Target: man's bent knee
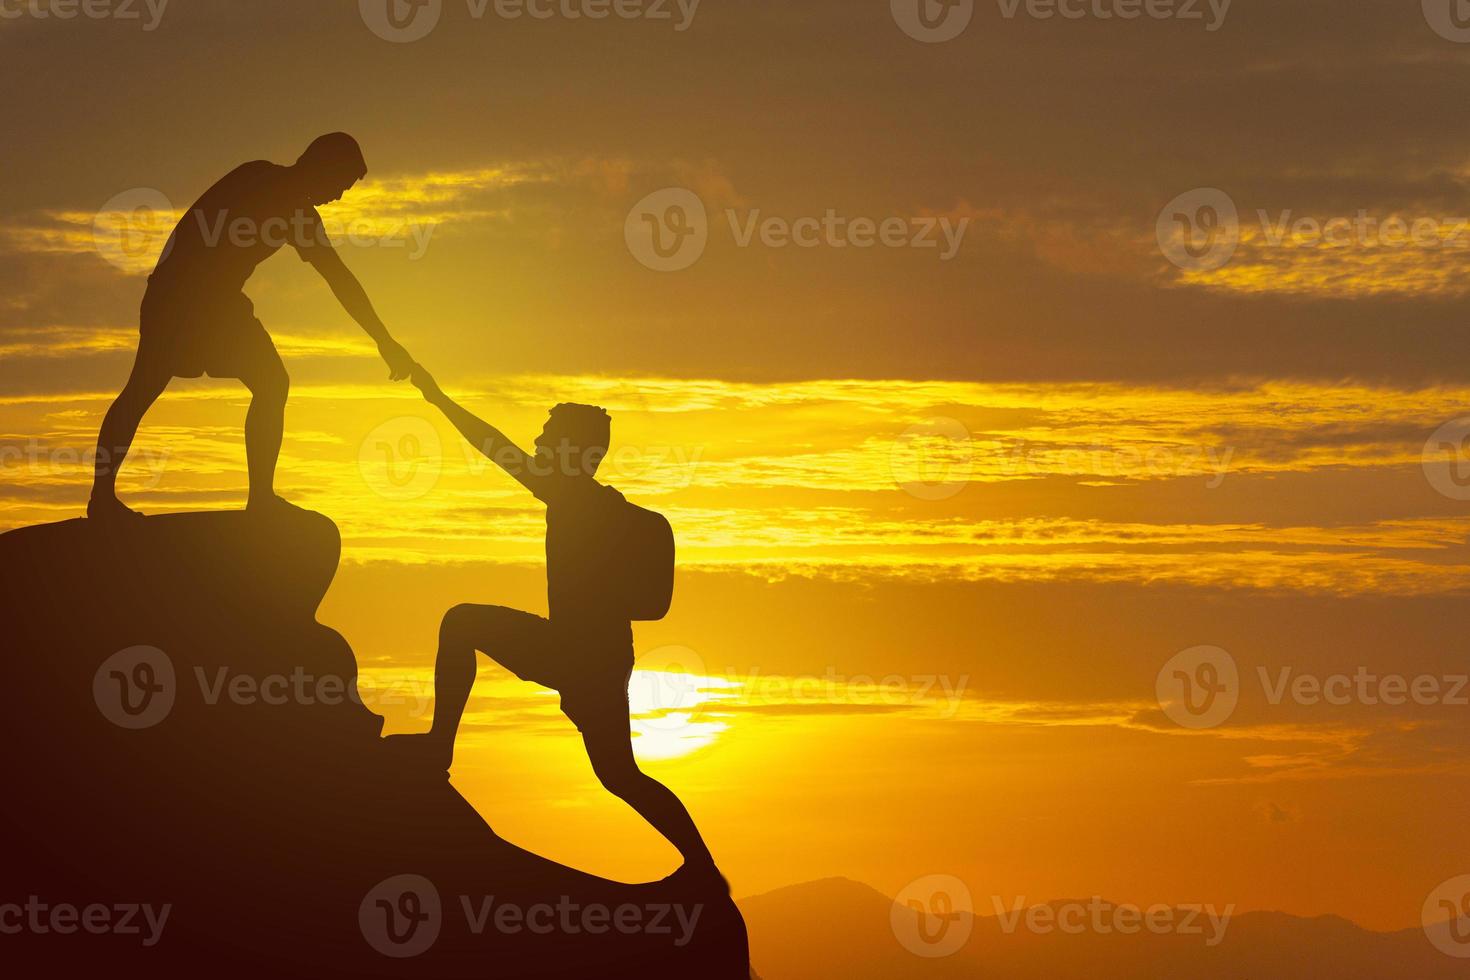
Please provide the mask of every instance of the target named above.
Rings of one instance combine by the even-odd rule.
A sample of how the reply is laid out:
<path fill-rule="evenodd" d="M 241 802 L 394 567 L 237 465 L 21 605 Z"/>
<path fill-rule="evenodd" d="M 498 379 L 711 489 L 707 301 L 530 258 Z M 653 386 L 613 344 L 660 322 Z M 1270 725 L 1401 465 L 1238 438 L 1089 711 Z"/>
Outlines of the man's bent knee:
<path fill-rule="evenodd" d="M 461 604 L 453 607 L 445 614 L 441 622 L 440 633 L 442 637 L 464 641 L 468 640 L 472 631 L 472 624 L 475 613 L 475 607 L 470 604 Z"/>

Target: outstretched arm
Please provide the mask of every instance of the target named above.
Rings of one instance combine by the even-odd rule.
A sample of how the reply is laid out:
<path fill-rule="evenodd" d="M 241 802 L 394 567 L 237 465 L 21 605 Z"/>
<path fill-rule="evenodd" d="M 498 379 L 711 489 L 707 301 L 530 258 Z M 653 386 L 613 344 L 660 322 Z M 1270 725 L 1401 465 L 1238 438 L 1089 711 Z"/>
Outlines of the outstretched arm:
<path fill-rule="evenodd" d="M 408 377 L 413 366 L 412 359 L 404 348 L 394 340 L 377 314 L 365 290 L 334 248 L 328 247 L 311 248 L 308 260 L 329 285 L 337 299 L 348 313 L 378 345 L 379 350 L 390 369 L 390 379 L 396 381 Z"/>
<path fill-rule="evenodd" d="M 489 459 L 498 465 L 539 498 L 546 501 L 547 474 L 538 472 L 535 458 L 518 447 L 499 430 L 468 411 L 444 394 L 433 377 L 421 365 L 413 364 L 411 380 L 422 392 L 428 402 L 441 410 L 468 442 Z"/>

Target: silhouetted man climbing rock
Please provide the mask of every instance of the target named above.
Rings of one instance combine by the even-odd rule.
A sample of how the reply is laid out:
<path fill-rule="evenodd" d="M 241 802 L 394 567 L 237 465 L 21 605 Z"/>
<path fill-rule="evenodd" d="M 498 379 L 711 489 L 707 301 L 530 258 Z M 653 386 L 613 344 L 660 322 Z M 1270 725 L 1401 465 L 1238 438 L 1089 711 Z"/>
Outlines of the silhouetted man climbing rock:
<path fill-rule="evenodd" d="M 245 425 L 250 509 L 280 503 L 272 483 L 281 445 L 289 379 L 277 350 L 241 289 L 256 267 L 288 243 L 323 276 L 345 309 L 377 343 L 394 381 L 408 377 L 413 361 L 388 332 L 363 289 L 332 246 L 316 207 L 335 201 L 366 174 L 366 165 L 356 140 L 344 133 L 318 137 L 292 167 L 258 160 L 238 167 L 209 189 L 178 223 L 150 279 L 140 314 L 140 339 L 133 370 L 122 392 L 104 418 L 99 437 L 89 517 L 102 518 L 132 514 L 116 497 L 116 478 L 146 411 L 175 377 L 192 378 L 204 375 L 241 380 L 253 395 Z"/>
<path fill-rule="evenodd" d="M 447 770 L 452 760 L 455 737 L 476 675 L 477 649 L 522 678 L 559 691 L 563 713 L 579 728 L 596 775 L 607 789 L 625 801 L 677 847 L 690 871 L 715 873 L 712 856 L 684 805 L 671 790 L 639 770 L 631 744 L 628 687 L 634 660 L 631 620 L 659 620 L 666 614 L 672 594 L 674 555 L 672 530 L 661 516 L 630 504 L 617 490 L 597 482 L 593 476 L 609 448 L 610 420 L 603 408 L 565 403 L 553 408 L 531 455 L 518 448 L 507 437 L 448 398 L 420 365 L 411 376 L 430 403 L 441 409 L 471 444 L 511 475 L 547 506 L 546 544 L 549 618 L 498 606 L 463 604 L 450 609 L 442 621 L 437 661 L 434 720 L 429 734 L 391 737 L 388 743 L 421 764 Z"/>

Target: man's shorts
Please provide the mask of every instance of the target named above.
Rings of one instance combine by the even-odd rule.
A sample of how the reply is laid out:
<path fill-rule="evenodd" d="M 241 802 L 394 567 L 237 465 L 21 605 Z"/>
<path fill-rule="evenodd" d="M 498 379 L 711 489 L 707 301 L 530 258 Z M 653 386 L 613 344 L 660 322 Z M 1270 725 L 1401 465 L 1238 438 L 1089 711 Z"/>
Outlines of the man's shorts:
<path fill-rule="evenodd" d="M 140 340 L 138 357 L 141 362 L 163 366 L 173 377 L 194 378 L 207 374 L 213 377 L 249 379 L 275 367 L 281 360 L 266 329 L 255 316 L 252 302 L 242 293 L 228 289 L 182 288 L 151 280 L 140 311 Z"/>
<path fill-rule="evenodd" d="M 507 607 L 469 605 L 457 607 L 450 615 L 463 617 L 461 624 L 478 648 L 521 678 L 560 692 L 562 712 L 584 733 L 592 729 L 626 736 L 629 728 L 628 688 L 634 661 L 631 626 L 625 622 L 596 627 L 570 626 Z"/>

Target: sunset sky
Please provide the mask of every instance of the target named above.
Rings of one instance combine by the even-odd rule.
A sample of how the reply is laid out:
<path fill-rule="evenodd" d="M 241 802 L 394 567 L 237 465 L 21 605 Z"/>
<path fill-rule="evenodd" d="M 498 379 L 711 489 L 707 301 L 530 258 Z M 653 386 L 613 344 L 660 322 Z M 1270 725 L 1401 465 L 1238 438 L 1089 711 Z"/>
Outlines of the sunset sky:
<path fill-rule="evenodd" d="M 0 19 L 0 530 L 81 516 L 99 418 L 128 375 L 145 278 L 174 218 L 216 179 L 247 159 L 289 163 L 321 132 L 350 131 L 366 150 L 369 178 L 323 214 L 390 329 L 455 397 L 527 445 L 557 401 L 593 401 L 612 412 L 614 445 L 601 477 L 674 523 L 681 571 L 671 616 L 636 628 L 635 748 L 688 803 L 739 896 L 838 874 L 895 894 L 921 875 L 954 874 L 978 896 L 1186 903 L 1345 916 L 1371 929 L 1417 928 L 1426 895 L 1470 867 L 1470 704 L 1271 703 L 1280 674 L 1463 677 L 1470 577 L 1470 488 L 1448 462 L 1470 428 L 1470 235 L 1470 47 L 1436 32 L 1418 3 L 1235 0 L 1223 21 L 1034 18 L 981 2 L 963 35 L 934 44 L 908 37 L 885 0 L 708 0 L 669 19 L 508 19 L 449 0 L 434 31 L 408 44 L 377 37 L 354 2 L 173 0 L 158 19 Z M 342 528 L 344 563 L 320 615 L 355 647 L 367 696 L 396 732 L 427 729 L 436 625 L 447 607 L 471 600 L 545 611 L 542 510 L 387 370 L 311 269 L 287 253 L 264 264 L 246 287 L 293 376 L 279 490 Z M 597 783 L 555 696 L 485 665 L 460 739 L 453 782 L 505 838 L 564 863 L 630 882 L 670 874 L 678 855 Z M 235 382 L 178 381 L 148 416 L 121 488 L 146 513 L 243 506 L 245 390 Z M 1217 728 L 1185 728 L 1161 706 L 1156 681 L 1175 654 L 1205 645 L 1227 650 L 1239 669 L 1238 708 Z M 655 272 L 632 236 L 642 200 L 671 187 L 694 194 L 708 213 L 707 248 L 687 269 Z M 1175 262 L 1174 215 L 1224 200 L 1238 213 L 1238 243 L 1225 263 Z M 848 222 L 901 219 L 906 234 L 863 246 L 840 236 L 805 247 L 745 230 L 832 213 Z M 939 247 L 912 247 L 927 226 Z"/>

